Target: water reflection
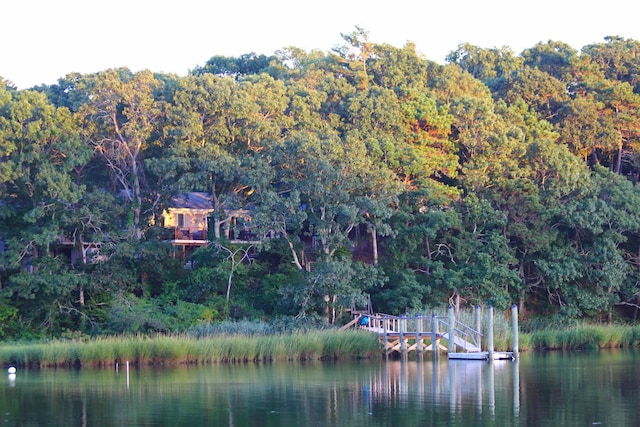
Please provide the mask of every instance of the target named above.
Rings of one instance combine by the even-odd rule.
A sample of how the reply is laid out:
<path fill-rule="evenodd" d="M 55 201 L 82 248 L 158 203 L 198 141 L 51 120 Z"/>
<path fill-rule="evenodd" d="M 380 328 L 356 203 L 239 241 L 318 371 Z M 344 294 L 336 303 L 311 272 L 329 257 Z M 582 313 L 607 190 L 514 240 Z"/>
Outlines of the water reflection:
<path fill-rule="evenodd" d="M 425 361 L 421 363 L 402 361 L 388 362 L 382 366 L 378 374 L 373 374 L 366 388 L 371 391 L 369 395 L 369 403 L 370 413 L 374 413 L 375 409 L 384 410 L 390 406 L 407 408 L 411 408 L 414 403 L 427 403 L 435 414 L 447 408 L 452 419 L 468 416 L 469 412 L 475 412 L 474 420 L 496 421 L 496 411 L 500 411 L 500 416 L 503 420 L 505 415 L 509 418 L 518 419 L 520 412 L 519 362 L 505 361 L 495 361 L 491 363 L 480 361 L 453 360 L 441 362 Z M 507 407 L 511 409 L 511 414 L 503 414 Z"/>
<path fill-rule="evenodd" d="M 157 426 L 205 425 L 226 426 L 414 426 L 437 425 L 461 426 L 520 425 L 552 426 L 563 425 L 635 425 L 640 416 L 639 369 L 635 352 L 601 353 L 591 354 L 566 354 L 524 355 L 519 362 L 440 360 L 344 363 L 216 365 L 158 369 L 139 369 L 132 367 L 129 375 L 123 370 L 45 370 L 21 371 L 13 381 L 7 380 L 4 391 L 0 395 L 0 422 L 6 425 Z"/>

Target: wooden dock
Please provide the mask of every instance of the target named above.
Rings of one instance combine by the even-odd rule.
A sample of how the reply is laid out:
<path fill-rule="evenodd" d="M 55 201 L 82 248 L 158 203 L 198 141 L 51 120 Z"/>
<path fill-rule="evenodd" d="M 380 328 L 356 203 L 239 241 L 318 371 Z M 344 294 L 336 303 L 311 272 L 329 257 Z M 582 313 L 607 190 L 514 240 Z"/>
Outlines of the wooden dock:
<path fill-rule="evenodd" d="M 411 352 L 415 351 L 420 359 L 424 353 L 430 351 L 435 356 L 440 352 L 446 352 L 449 359 L 466 360 L 484 360 L 513 359 L 517 358 L 517 317 L 514 323 L 514 352 L 497 352 L 493 350 L 493 309 L 489 308 L 488 312 L 487 326 L 488 332 L 484 343 L 488 350 L 482 350 L 483 339 L 482 326 L 479 307 L 476 311 L 475 320 L 476 325 L 472 327 L 456 320 L 451 307 L 447 316 L 396 316 L 385 314 L 374 314 L 352 310 L 353 319 L 343 329 L 354 327 L 378 334 L 383 347 L 385 358 L 395 354 L 405 357 Z M 446 346 L 440 342 L 445 342 Z"/>

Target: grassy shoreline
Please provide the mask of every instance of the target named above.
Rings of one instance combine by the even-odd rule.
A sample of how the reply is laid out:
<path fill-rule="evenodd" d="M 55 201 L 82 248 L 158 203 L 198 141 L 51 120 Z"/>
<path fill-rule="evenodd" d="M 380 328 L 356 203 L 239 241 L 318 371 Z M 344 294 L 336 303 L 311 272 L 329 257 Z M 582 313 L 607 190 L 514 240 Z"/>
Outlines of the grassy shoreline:
<path fill-rule="evenodd" d="M 288 361 L 334 360 L 350 358 L 368 358 L 381 354 L 378 339 L 374 334 L 354 330 L 348 331 L 327 330 L 323 331 L 261 336 L 237 335 L 221 335 L 201 338 L 185 335 L 128 336 L 95 338 L 86 341 L 56 340 L 45 342 L 21 344 L 0 344 L 0 364 L 24 367 L 79 367 L 84 366 L 101 367 L 110 366 L 127 361 L 140 366 L 151 365 L 234 363 Z"/>
<path fill-rule="evenodd" d="M 574 350 L 597 349 L 630 348 L 640 348 L 640 325 L 590 325 L 586 324 L 571 327 L 564 330 L 552 330 L 548 329 L 540 330 L 527 334 L 520 334 L 519 344 L 520 350 Z"/>
<path fill-rule="evenodd" d="M 105 367 L 128 361 L 139 366 L 156 365 L 273 362 L 358 359 L 379 357 L 383 354 L 380 342 L 375 334 L 356 330 L 323 330 L 308 332 L 296 332 L 289 334 L 259 335 L 226 334 L 196 338 L 190 335 L 122 336 L 112 336 L 81 340 L 55 340 L 33 343 L 0 343 L 0 364 L 5 366 L 32 367 Z M 530 333 L 520 333 L 518 342 L 520 351 L 543 350 L 570 350 L 616 348 L 640 348 L 640 326 L 600 325 L 581 325 L 562 330 L 541 330 Z M 497 351 L 509 351 L 513 349 L 511 334 L 497 334 L 494 344 Z"/>

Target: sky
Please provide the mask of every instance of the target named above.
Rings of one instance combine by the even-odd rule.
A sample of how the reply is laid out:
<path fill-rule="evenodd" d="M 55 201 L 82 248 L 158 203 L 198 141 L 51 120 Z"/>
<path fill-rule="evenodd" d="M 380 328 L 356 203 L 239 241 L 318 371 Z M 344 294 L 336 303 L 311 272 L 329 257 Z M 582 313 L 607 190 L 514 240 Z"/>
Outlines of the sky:
<path fill-rule="evenodd" d="M 134 72 L 142 69 L 184 75 L 215 55 L 236 56 L 252 52 L 270 55 L 282 48 L 294 46 L 306 50 L 328 51 L 342 43 L 341 33 L 352 33 L 357 25 L 369 32 L 369 41 L 401 47 L 410 41 L 414 43 L 418 52 L 430 60 L 443 63 L 447 54 L 466 42 L 485 48 L 508 46 L 517 54 L 539 42 L 562 41 L 579 50 L 585 45 L 602 42 L 611 35 L 640 40 L 639 3 L 635 0 L 604 2 L 561 0 L 516 1 L 512 0 L 371 0 L 367 1 L 355 0 L 223 0 L 3 0 L 0 4 L 0 76 L 23 90 L 39 84 L 53 84 L 71 72 L 89 73 L 125 66 Z"/>

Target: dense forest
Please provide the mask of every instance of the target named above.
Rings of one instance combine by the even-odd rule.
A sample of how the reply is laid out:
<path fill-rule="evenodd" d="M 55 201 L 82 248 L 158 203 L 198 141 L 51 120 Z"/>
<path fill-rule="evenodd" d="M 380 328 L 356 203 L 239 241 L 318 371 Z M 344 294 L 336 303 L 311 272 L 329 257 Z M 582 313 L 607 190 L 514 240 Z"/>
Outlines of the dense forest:
<path fill-rule="evenodd" d="M 319 319 L 339 323 L 349 307 L 365 308 L 369 300 L 376 311 L 396 314 L 430 310 L 435 307 L 490 304 L 501 310 L 518 303 L 524 325 L 587 319 L 599 322 L 634 322 L 640 303 L 640 42 L 613 36 L 577 51 L 563 42 L 542 42 L 518 54 L 506 48 L 484 48 L 461 43 L 441 65 L 421 57 L 410 42 L 401 48 L 370 42 L 366 31 L 358 28 L 343 37 L 343 44 L 327 52 L 285 48 L 272 55 L 215 56 L 185 76 L 112 69 L 92 74 L 69 74 L 56 84 L 20 90 L 0 78 L 0 339 L 23 339 L 80 334 L 186 331 L 202 323 L 233 319 Z M 209 193 L 212 203 L 210 244 L 183 258 L 164 237 L 161 215 L 174 195 L 194 191 Z M 228 239 L 229 211 L 249 211 L 252 242 L 235 243 Z M 79 261 L 70 257 L 69 245 L 91 250 Z"/>

